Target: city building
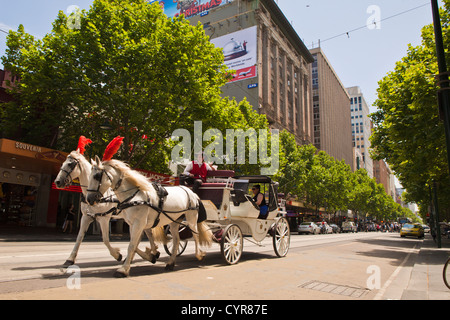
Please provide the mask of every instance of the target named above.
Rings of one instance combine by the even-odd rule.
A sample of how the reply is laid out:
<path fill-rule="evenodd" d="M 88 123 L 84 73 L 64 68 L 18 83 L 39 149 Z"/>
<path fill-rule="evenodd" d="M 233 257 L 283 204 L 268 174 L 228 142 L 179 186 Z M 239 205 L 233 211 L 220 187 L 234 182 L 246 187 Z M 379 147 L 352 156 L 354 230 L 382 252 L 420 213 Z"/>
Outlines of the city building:
<path fill-rule="evenodd" d="M 352 142 L 352 127 L 350 119 L 351 115 L 350 108 L 350 98 L 345 88 L 321 48 L 315 48 L 310 51 L 314 59 L 311 69 L 312 88 L 314 144 L 318 149 L 326 152 L 337 160 L 344 160 L 354 170 L 355 166 L 354 161 Z"/>
<path fill-rule="evenodd" d="M 224 96 L 234 97 L 238 101 L 245 99 L 259 112 L 266 115 L 272 128 L 281 130 L 285 129 L 294 134 L 298 144 L 309 144 L 313 142 L 311 84 L 309 69 L 309 64 L 313 62 L 313 57 L 274 0 L 236 0 L 232 1 L 201 1 L 195 6 L 183 11 L 194 26 L 202 22 L 206 34 L 210 36 L 211 42 L 224 49 L 225 63 L 230 69 L 236 71 L 232 80 L 222 88 Z M 172 4 L 165 3 L 165 10 L 169 16 L 173 14 Z M 181 7 L 177 6 L 179 14 L 183 12 Z"/>
<path fill-rule="evenodd" d="M 13 97 L 9 94 L 7 93 L 7 89 L 11 86 L 13 86 L 15 81 L 18 80 L 13 75 L 12 77 L 11 72 L 4 70 L 0 70 L 0 103 L 13 101 Z"/>
<path fill-rule="evenodd" d="M 395 201 L 397 200 L 396 193 L 395 181 L 395 177 L 390 168 L 388 164 L 383 160 L 373 160 L 373 173 L 375 180 L 376 178 L 377 183 L 382 184 L 387 194 Z"/>
<path fill-rule="evenodd" d="M 360 167 L 366 169 L 369 176 L 373 179 L 373 161 L 370 156 L 369 152 L 370 148 L 371 124 L 369 107 L 365 100 L 360 88 L 356 86 L 352 87 L 346 89 L 350 97 L 351 119 L 353 148 L 359 149 L 362 155 L 362 162 L 360 162 Z"/>

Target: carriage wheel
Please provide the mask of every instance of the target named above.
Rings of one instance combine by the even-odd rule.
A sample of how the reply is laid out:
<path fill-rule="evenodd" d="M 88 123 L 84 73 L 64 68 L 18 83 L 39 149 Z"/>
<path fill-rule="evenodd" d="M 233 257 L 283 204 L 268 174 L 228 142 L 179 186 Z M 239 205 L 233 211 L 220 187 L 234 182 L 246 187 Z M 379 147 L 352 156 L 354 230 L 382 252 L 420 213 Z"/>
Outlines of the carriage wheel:
<path fill-rule="evenodd" d="M 237 264 L 240 259 L 242 255 L 243 247 L 243 235 L 241 229 L 236 225 L 230 225 L 225 228 L 224 233 L 221 240 L 221 253 L 227 264 L 232 265 Z"/>
<path fill-rule="evenodd" d="M 164 244 L 164 248 L 166 252 L 169 256 L 171 256 L 173 251 L 173 245 L 172 238 L 170 232 L 170 228 L 165 228 L 165 233 L 169 241 L 167 244 Z M 180 238 L 177 257 L 181 256 L 184 252 L 187 246 L 188 242 L 187 240 L 181 240 Z M 184 225 L 180 225 L 179 232 L 180 233 L 185 229 L 188 227 Z"/>
<path fill-rule="evenodd" d="M 275 253 L 279 257 L 285 257 L 289 251 L 290 243 L 290 231 L 288 222 L 285 217 L 281 218 L 275 223 L 273 237 L 273 245 Z"/>

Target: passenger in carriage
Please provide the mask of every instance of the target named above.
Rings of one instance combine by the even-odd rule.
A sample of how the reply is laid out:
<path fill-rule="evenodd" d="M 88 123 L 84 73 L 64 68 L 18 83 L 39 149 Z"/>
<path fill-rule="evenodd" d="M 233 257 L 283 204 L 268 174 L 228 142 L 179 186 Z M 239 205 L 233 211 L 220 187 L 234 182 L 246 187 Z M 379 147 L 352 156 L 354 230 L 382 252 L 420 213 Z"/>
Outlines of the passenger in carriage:
<path fill-rule="evenodd" d="M 203 153 L 198 155 L 197 160 L 193 161 L 186 166 L 184 173 L 182 174 L 188 178 L 184 181 L 188 185 L 193 185 L 193 192 L 197 194 L 199 190 L 202 185 L 206 180 L 208 171 L 216 171 L 216 169 L 205 162 L 204 159 Z"/>
<path fill-rule="evenodd" d="M 269 207 L 268 206 L 265 199 L 264 195 L 260 192 L 261 188 L 260 185 L 255 185 L 252 187 L 252 191 L 254 195 L 253 200 L 259 207 L 260 209 L 260 214 L 258 218 L 259 219 L 266 220 L 268 216 Z"/>

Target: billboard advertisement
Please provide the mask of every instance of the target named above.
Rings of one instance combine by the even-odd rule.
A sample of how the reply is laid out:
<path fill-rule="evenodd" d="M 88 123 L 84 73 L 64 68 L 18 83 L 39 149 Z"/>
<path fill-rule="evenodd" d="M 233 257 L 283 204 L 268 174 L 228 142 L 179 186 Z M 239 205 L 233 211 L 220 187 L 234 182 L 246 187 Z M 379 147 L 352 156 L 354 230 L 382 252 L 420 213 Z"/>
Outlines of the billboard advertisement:
<path fill-rule="evenodd" d="M 253 78 L 257 76 L 257 27 L 255 26 L 213 39 L 211 41 L 216 47 L 224 49 L 223 50 L 226 66 L 231 70 L 235 70 L 236 72 L 233 76 L 232 82 Z"/>
<path fill-rule="evenodd" d="M 211 9 L 224 5 L 233 1 L 234 0 L 163 0 L 165 1 L 157 0 L 150 0 L 149 3 L 159 2 L 163 9 L 165 14 L 170 18 L 180 16 L 178 15 L 184 14 L 186 19 L 198 15 L 205 14 Z"/>

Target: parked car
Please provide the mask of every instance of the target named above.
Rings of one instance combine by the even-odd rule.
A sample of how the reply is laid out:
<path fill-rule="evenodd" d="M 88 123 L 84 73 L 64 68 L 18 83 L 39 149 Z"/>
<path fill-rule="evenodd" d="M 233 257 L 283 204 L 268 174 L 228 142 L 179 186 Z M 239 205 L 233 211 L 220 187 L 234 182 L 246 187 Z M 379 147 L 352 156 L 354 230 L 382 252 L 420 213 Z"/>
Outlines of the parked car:
<path fill-rule="evenodd" d="M 334 234 L 335 233 L 341 233 L 341 229 L 338 225 L 334 224 L 331 224 L 330 226 L 332 229 Z"/>
<path fill-rule="evenodd" d="M 426 225 L 422 225 L 423 229 L 424 229 L 424 233 L 430 233 L 430 227 Z"/>
<path fill-rule="evenodd" d="M 317 234 L 320 232 L 320 228 L 313 222 L 302 222 L 298 227 L 298 233 L 301 234 Z"/>
<path fill-rule="evenodd" d="M 408 223 L 404 224 L 400 232 L 400 236 L 402 237 L 411 236 L 418 237 L 419 239 L 424 238 L 424 229 L 421 224 L 413 224 Z"/>
<path fill-rule="evenodd" d="M 342 223 L 342 232 L 351 232 L 353 233 L 357 232 L 357 227 L 354 222 L 352 222 L 346 221 Z"/>
<path fill-rule="evenodd" d="M 325 234 L 329 234 L 333 233 L 333 231 L 331 227 L 329 226 L 327 222 L 317 222 L 317 226 L 318 225 L 320 229 L 320 233 Z"/>

